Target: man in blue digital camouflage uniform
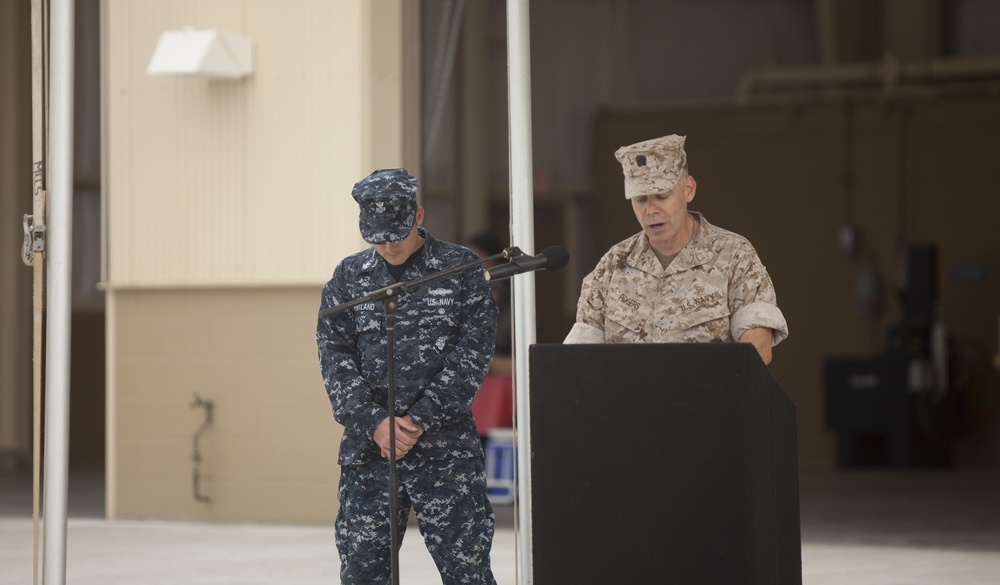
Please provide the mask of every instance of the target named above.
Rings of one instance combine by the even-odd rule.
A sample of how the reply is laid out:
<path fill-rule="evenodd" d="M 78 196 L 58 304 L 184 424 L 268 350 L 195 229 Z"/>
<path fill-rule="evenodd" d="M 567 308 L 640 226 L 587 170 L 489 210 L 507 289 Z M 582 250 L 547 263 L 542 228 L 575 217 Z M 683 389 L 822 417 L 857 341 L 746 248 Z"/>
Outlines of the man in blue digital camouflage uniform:
<path fill-rule="evenodd" d="M 489 558 L 495 527 L 493 511 L 487 497 L 481 444 L 471 410 L 472 402 L 489 369 L 494 346 L 497 310 L 481 266 L 409 290 L 400 295 L 395 327 L 395 446 L 390 446 L 387 404 L 387 346 L 382 303 L 361 304 L 335 316 L 318 319 L 317 339 L 321 369 L 336 421 L 345 427 L 339 451 L 340 476 L 335 536 L 341 563 L 341 583 L 387 584 L 391 579 L 387 460 L 390 448 L 395 448 L 399 483 L 399 533 L 402 540 L 410 510 L 414 510 L 427 547 L 441 574 L 443 584 L 495 584 Z M 363 297 L 375 290 L 474 260 L 478 257 L 468 248 L 435 239 L 421 226 L 425 210 L 416 203 L 417 180 L 402 169 L 376 171 L 355 185 L 352 194 L 360 207 L 360 233 L 373 247 L 341 260 L 322 293 L 321 310 Z"/>

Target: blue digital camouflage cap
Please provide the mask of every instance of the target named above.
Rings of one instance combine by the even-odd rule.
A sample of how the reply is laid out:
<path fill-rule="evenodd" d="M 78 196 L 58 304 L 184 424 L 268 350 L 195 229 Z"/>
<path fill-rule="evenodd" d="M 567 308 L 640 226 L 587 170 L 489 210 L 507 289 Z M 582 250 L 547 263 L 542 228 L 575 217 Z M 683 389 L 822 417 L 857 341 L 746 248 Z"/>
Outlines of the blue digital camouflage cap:
<path fill-rule="evenodd" d="M 416 193 L 418 182 L 417 178 L 409 175 L 405 169 L 377 170 L 355 185 L 352 191 L 352 196 L 358 203 L 360 208 L 359 225 L 362 238 L 370 244 L 391 244 L 403 241 L 411 232 L 415 222 L 417 206 Z"/>

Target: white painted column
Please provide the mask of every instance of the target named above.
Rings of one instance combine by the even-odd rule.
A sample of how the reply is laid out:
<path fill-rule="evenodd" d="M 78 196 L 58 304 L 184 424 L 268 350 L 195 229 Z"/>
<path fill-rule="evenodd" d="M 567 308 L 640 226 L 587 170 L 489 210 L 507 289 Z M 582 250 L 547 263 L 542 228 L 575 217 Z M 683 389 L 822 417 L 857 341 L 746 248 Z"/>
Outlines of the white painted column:
<path fill-rule="evenodd" d="M 68 491 L 70 342 L 72 275 L 73 148 L 73 110 L 75 6 L 74 0 L 51 0 L 50 17 L 49 127 L 48 178 L 48 212 L 46 248 L 47 274 L 46 375 L 45 430 L 44 549 L 43 584 L 62 585 L 66 577 L 67 495 Z"/>
<path fill-rule="evenodd" d="M 529 254 L 534 254 L 533 209 L 533 174 L 531 122 L 530 35 L 528 0 L 507 0 L 507 13 L 510 176 L 511 202 L 511 228 L 513 243 Z M 518 521 L 517 542 L 517 582 L 523 585 L 532 584 L 532 542 L 530 457 L 525 454 L 531 453 L 528 365 L 528 349 L 536 340 L 535 273 L 530 272 L 513 277 L 512 295 L 514 322 L 514 353 L 516 398 L 517 452 L 523 454 L 517 458 Z"/>

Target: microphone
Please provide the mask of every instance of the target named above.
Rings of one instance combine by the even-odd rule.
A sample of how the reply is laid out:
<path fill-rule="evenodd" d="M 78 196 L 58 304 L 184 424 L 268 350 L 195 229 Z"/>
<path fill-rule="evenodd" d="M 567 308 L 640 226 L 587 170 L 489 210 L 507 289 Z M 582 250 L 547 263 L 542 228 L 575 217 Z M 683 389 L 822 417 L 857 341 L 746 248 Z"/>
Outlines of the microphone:
<path fill-rule="evenodd" d="M 488 269 L 485 277 L 487 281 L 497 281 L 519 274 L 543 269 L 548 270 L 558 270 L 567 265 L 569 260 L 569 252 L 561 246 L 551 246 L 546 248 L 539 254 L 535 256 L 521 255 L 512 257 L 508 263 Z"/>

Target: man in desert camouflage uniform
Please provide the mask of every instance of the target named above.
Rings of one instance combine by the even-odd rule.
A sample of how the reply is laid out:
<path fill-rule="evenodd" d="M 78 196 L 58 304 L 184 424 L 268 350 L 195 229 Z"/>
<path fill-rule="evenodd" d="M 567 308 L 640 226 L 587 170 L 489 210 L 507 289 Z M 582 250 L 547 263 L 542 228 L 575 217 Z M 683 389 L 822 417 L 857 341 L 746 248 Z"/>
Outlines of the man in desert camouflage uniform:
<path fill-rule="evenodd" d="M 341 469 L 336 535 L 343 584 L 389 584 L 391 568 L 387 461 L 390 448 L 395 448 L 399 483 L 399 533 L 402 540 L 410 510 L 414 510 L 427 547 L 441 574 L 443 584 L 495 584 L 489 558 L 495 527 L 493 511 L 487 497 L 482 448 L 470 406 L 489 369 L 494 345 L 497 309 L 481 266 L 418 286 L 401 294 L 395 325 L 395 445 L 390 445 L 387 397 L 387 347 L 382 306 L 365 302 L 333 317 L 318 319 L 317 339 L 321 369 L 336 421 L 345 427 L 338 458 Z M 341 260 L 322 293 L 321 310 L 360 298 L 397 282 L 413 280 L 478 258 L 465 247 L 435 239 L 421 226 L 425 210 L 416 203 L 417 180 L 402 169 L 376 171 L 355 185 L 352 194 L 360 207 L 360 233 L 373 247 Z"/>
<path fill-rule="evenodd" d="M 615 154 L 623 167 L 626 195 L 643 231 L 613 246 L 584 280 L 578 304 L 576 321 L 564 343 L 752 342 L 766 364 L 771 361 L 773 347 L 788 335 L 787 323 L 778 307 L 771 279 L 752 245 L 744 237 L 710 224 L 702 214 L 687 209 L 696 192 L 696 180 L 688 173 L 684 136 L 671 135 L 620 148 Z"/>

